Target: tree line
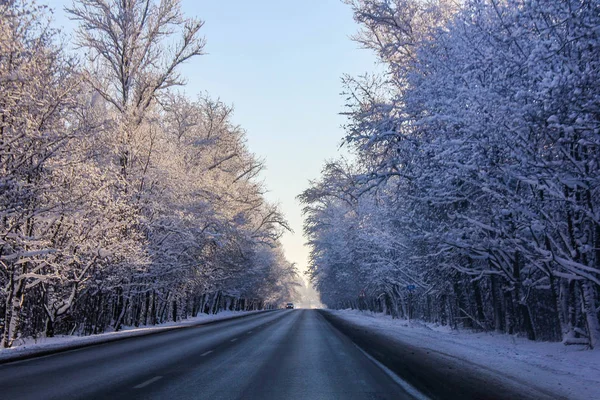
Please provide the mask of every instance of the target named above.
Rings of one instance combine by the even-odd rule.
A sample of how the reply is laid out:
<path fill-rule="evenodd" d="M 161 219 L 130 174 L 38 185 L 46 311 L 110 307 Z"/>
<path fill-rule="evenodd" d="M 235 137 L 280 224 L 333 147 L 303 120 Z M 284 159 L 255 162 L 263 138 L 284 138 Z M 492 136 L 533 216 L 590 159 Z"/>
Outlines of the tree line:
<path fill-rule="evenodd" d="M 184 17 L 178 0 L 77 0 L 65 11 L 78 25 L 72 46 L 52 25 L 49 9 L 27 0 L 10 0 L 0 3 L 0 319 L 1 347 L 10 347 L 23 338 L 67 334 L 93 334 L 130 325 L 153 324 L 224 310 L 250 310 L 274 307 L 293 296 L 297 280 L 295 266 L 284 259 L 279 239 L 288 226 L 280 210 L 264 198 L 265 188 L 258 178 L 264 163 L 247 149 L 244 129 L 231 122 L 232 108 L 206 94 L 192 100 L 179 89 L 186 83 L 179 71 L 182 64 L 202 55 L 205 42 L 201 34 L 202 20 Z"/>
<path fill-rule="evenodd" d="M 345 144 L 353 151 L 353 158 L 328 162 L 321 176 L 300 196 L 305 208 L 305 229 L 311 248 L 310 276 L 328 307 L 359 308 L 384 312 L 400 318 L 415 318 L 452 326 L 525 335 L 532 340 L 551 340 L 600 348 L 600 89 L 600 3 L 596 0 L 468 0 L 460 3 L 449 0 L 347 0 L 361 29 L 354 39 L 376 53 L 385 72 L 344 78 L 347 99 Z"/>

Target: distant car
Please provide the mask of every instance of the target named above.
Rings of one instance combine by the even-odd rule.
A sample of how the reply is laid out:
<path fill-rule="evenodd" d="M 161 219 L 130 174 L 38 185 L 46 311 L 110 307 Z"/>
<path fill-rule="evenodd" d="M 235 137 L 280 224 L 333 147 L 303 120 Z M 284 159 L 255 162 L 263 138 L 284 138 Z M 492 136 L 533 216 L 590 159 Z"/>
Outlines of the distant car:
<path fill-rule="evenodd" d="M 290 302 L 287 303 L 285 308 L 288 309 L 294 309 L 294 304 Z"/>

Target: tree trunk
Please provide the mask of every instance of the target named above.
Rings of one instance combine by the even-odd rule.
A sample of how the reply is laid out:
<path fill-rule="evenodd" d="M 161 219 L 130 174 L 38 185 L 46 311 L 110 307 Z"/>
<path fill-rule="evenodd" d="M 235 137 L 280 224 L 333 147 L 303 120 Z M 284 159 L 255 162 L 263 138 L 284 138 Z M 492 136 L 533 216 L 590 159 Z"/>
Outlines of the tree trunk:
<path fill-rule="evenodd" d="M 598 318 L 598 313 L 596 309 L 596 290 L 593 283 L 587 280 L 581 283 L 581 289 L 586 322 L 589 338 L 589 344 L 592 349 L 600 349 L 600 322 Z"/>
<path fill-rule="evenodd" d="M 453 284 L 453 290 L 455 294 L 456 298 L 456 306 L 458 309 L 458 314 L 461 318 L 462 323 L 463 327 L 468 328 L 473 328 L 473 322 L 470 318 L 466 311 L 467 307 L 464 300 L 464 295 L 461 287 L 460 282 L 456 281 Z"/>
<path fill-rule="evenodd" d="M 494 328 L 496 332 L 502 332 L 504 331 L 502 307 L 502 301 L 499 295 L 500 291 L 498 283 L 498 278 L 495 274 L 490 276 L 491 286 L 491 293 L 492 305 L 494 312 Z"/>
<path fill-rule="evenodd" d="M 479 286 L 478 282 L 473 281 L 472 283 L 472 287 L 474 295 L 476 305 L 477 317 L 480 323 L 483 324 L 485 323 L 485 316 L 483 306 L 483 300 L 480 287 Z M 489 327 L 489 324 L 485 324 L 486 327 Z"/>
<path fill-rule="evenodd" d="M 504 289 L 503 292 L 504 303 L 505 313 L 505 329 L 506 333 L 510 334 L 514 334 L 514 311 L 513 313 L 514 307 L 513 300 L 512 291 L 508 289 Z"/>
<path fill-rule="evenodd" d="M 12 289 L 10 289 L 6 300 L 5 317 L 4 319 L 5 323 L 3 328 L 2 339 L 1 344 L 4 349 L 10 347 L 9 343 L 10 335 L 10 330 L 12 318 L 13 309 L 12 304 L 12 299 L 14 295 Z"/>
<path fill-rule="evenodd" d="M 45 332 L 45 337 L 54 337 L 54 323 L 52 319 L 53 318 L 47 317 L 46 321 Z"/>
<path fill-rule="evenodd" d="M 447 313 L 447 309 L 446 305 L 447 301 L 446 299 L 447 295 L 442 295 L 440 299 L 440 305 L 439 303 L 440 313 L 440 321 L 441 325 L 447 325 L 448 323 Z"/>
<path fill-rule="evenodd" d="M 513 267 L 513 275 L 515 287 L 515 291 L 514 296 L 517 302 L 517 308 L 519 319 L 521 323 L 521 331 L 525 331 L 529 340 L 536 341 L 536 336 L 534 326 L 529 307 L 527 305 L 525 296 L 523 292 L 521 281 L 521 257 L 519 252 L 515 252 Z"/>
<path fill-rule="evenodd" d="M 144 325 L 147 325 L 148 323 L 148 319 L 150 304 L 150 292 L 146 290 L 145 297 L 144 316 Z"/>
<path fill-rule="evenodd" d="M 5 322 L 7 328 L 5 328 L 7 341 L 4 343 L 4 347 L 12 347 L 13 342 L 18 338 L 21 322 L 21 309 L 24 301 L 23 282 L 21 279 L 18 283 L 14 284 L 14 293 L 11 293 L 10 302 L 7 306 L 7 313 L 9 312 L 10 318 L 6 319 Z"/>
<path fill-rule="evenodd" d="M 114 326 L 114 330 L 118 332 L 121 328 L 123 321 L 124 318 L 126 314 L 126 312 L 129 306 L 129 299 L 126 299 L 125 302 L 124 306 L 123 306 L 120 314 Z"/>
<path fill-rule="evenodd" d="M 519 305 L 519 311 L 523 319 L 524 327 L 527 334 L 528 339 L 534 341 L 536 340 L 536 336 L 535 329 L 531 315 L 529 305 L 521 303 Z"/>
<path fill-rule="evenodd" d="M 549 280 L 550 285 L 552 300 L 552 305 L 554 317 L 554 336 L 556 340 L 560 341 L 564 341 L 566 337 L 566 332 L 568 331 L 566 325 L 563 312 L 561 310 L 561 303 L 560 299 L 559 290 L 556 283 L 556 278 L 550 273 Z"/>
<path fill-rule="evenodd" d="M 426 297 L 426 310 L 427 316 L 426 314 L 426 319 L 428 322 L 432 322 L 431 305 L 431 295 L 427 294 Z"/>

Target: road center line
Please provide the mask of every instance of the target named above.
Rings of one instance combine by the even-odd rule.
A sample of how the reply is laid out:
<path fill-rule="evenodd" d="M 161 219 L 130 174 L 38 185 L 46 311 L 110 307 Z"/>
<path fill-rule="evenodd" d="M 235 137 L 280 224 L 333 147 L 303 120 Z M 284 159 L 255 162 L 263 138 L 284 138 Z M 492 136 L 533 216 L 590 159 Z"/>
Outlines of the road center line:
<path fill-rule="evenodd" d="M 238 339 L 236 338 L 232 339 L 231 338 L 230 342 L 234 342 Z"/>
<path fill-rule="evenodd" d="M 254 331 L 248 331 L 247 334 L 250 334 Z"/>
<path fill-rule="evenodd" d="M 202 354 L 201 353 L 201 357 L 203 357 L 213 352 L 213 350 L 210 350 L 206 352 Z"/>
<path fill-rule="evenodd" d="M 133 387 L 136 389 L 140 389 L 149 385 L 163 378 L 161 377 L 163 376 L 156 376 L 136 386 Z"/>

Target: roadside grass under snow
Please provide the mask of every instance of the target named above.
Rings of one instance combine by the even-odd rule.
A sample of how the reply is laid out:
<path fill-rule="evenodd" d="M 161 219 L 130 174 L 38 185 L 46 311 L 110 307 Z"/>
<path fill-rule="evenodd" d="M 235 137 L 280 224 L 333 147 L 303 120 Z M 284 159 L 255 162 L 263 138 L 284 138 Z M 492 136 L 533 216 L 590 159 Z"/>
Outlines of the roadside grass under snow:
<path fill-rule="evenodd" d="M 476 332 L 465 330 L 452 330 L 448 327 L 411 320 L 392 319 L 390 316 L 379 313 L 364 312 L 356 310 L 329 310 L 335 315 L 360 326 L 368 327 L 397 341 L 439 352 L 464 361 L 467 364 L 475 364 L 488 371 L 492 370 L 508 379 L 512 378 L 529 382 L 533 385 L 571 399 L 600 399 L 600 350 L 588 350 L 582 346 L 566 346 L 562 343 L 544 342 L 533 342 L 521 337 L 491 332 Z"/>
<path fill-rule="evenodd" d="M 177 322 L 170 322 L 158 325 L 151 325 L 135 327 L 133 326 L 124 326 L 120 331 L 114 332 L 110 332 L 88 336 L 79 336 L 59 335 L 49 338 L 45 337 L 18 339 L 11 348 L 5 349 L 0 348 L 0 362 L 6 362 L 23 357 L 33 356 L 38 353 L 45 353 L 55 351 L 65 350 L 127 338 L 131 337 L 140 336 L 196 325 L 219 320 L 223 320 L 242 315 L 248 315 L 264 311 L 223 311 L 213 315 L 203 314 Z"/>

